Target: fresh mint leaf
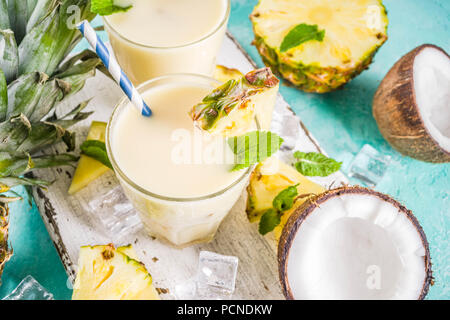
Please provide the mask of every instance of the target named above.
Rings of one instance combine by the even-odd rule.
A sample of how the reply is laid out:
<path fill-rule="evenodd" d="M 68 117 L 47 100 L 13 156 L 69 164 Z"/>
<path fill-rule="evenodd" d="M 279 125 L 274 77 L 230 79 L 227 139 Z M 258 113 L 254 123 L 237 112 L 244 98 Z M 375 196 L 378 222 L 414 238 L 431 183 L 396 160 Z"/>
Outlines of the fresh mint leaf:
<path fill-rule="evenodd" d="M 274 199 L 272 203 L 273 207 L 265 211 L 261 217 L 259 224 L 259 232 L 263 235 L 269 232 L 273 231 L 273 229 L 279 225 L 281 221 L 281 217 L 284 212 L 292 208 L 295 198 L 298 194 L 297 188 L 298 184 L 294 185 L 295 186 L 290 186 L 278 193 L 278 194 Z"/>
<path fill-rule="evenodd" d="M 283 190 L 274 198 L 273 203 L 273 207 L 277 210 L 281 212 L 287 211 L 288 210 L 292 208 L 294 201 L 295 198 L 298 194 L 297 188 L 298 184 L 297 185 L 291 186 Z"/>
<path fill-rule="evenodd" d="M 125 6 L 119 6 L 114 4 L 114 0 L 91 0 L 91 12 L 104 16 L 110 15 L 119 12 L 125 12 L 129 10 L 132 6 L 131 5 Z"/>
<path fill-rule="evenodd" d="M 106 149 L 105 143 L 97 140 L 87 140 L 80 145 L 81 153 L 94 159 L 100 162 L 111 169 L 113 169 L 112 165 L 108 157 Z"/>
<path fill-rule="evenodd" d="M 296 151 L 294 154 L 294 156 L 297 161 L 294 165 L 297 170 L 302 174 L 306 176 L 319 176 L 324 177 L 329 175 L 339 170 L 343 162 L 339 162 L 320 153 L 312 152 L 307 153 Z"/>
<path fill-rule="evenodd" d="M 264 235 L 268 233 L 269 232 L 273 231 L 274 228 L 280 224 L 281 220 L 281 219 L 280 215 L 278 211 L 272 208 L 271 208 L 267 210 L 266 210 L 262 216 L 259 225 L 259 230 L 260 234 Z"/>
<path fill-rule="evenodd" d="M 325 34 L 325 30 L 319 30 L 317 25 L 310 25 L 303 23 L 296 26 L 292 29 L 289 32 L 284 38 L 280 47 L 280 51 L 284 52 L 292 48 L 296 47 L 305 42 L 313 40 L 322 41 Z"/>
<path fill-rule="evenodd" d="M 276 134 L 269 131 L 265 132 L 261 131 L 254 131 L 240 136 L 228 138 L 227 143 L 235 155 L 235 164 L 231 171 L 236 171 L 245 168 L 262 161 L 269 157 L 274 153 L 280 149 L 283 139 Z"/>

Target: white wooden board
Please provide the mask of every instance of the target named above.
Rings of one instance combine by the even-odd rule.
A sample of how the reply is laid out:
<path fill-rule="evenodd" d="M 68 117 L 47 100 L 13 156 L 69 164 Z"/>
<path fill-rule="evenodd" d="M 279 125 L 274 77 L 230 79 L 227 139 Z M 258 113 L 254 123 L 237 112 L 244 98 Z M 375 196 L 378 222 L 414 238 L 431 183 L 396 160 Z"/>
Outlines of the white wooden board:
<path fill-rule="evenodd" d="M 35 190 L 34 195 L 38 208 L 70 278 L 73 282 L 76 274 L 76 265 L 80 246 L 113 243 L 117 245 L 132 243 L 141 259 L 146 265 L 153 277 L 155 287 L 168 289 L 169 293 L 173 293 L 176 285 L 186 281 L 195 275 L 197 267 L 199 250 L 207 250 L 227 255 L 233 255 L 239 257 L 239 266 L 235 292 L 232 299 L 283 299 L 278 274 L 275 242 L 269 236 L 263 237 L 257 232 L 257 225 L 248 222 L 245 212 L 245 192 L 221 225 L 212 243 L 196 245 L 183 249 L 176 249 L 146 235 L 144 231 L 129 235 L 119 240 L 108 234 L 96 220 L 93 213 L 83 210 L 82 197 L 72 198 L 67 194 L 74 168 L 60 168 L 40 171 L 39 176 L 56 181 L 47 191 Z M 72 128 L 79 133 L 78 142 L 83 141 L 91 120 L 107 121 L 116 103 L 122 94 L 118 86 L 98 71 L 96 77 L 87 81 L 84 89 L 61 106 L 61 112 L 86 99 L 92 98 L 87 110 L 95 110 L 93 116 Z M 293 150 L 312 151 L 323 151 L 280 95 L 276 104 L 272 129 L 286 139 L 280 156 L 287 161 Z M 226 36 L 217 63 L 248 72 L 256 66 L 231 36 Z M 327 187 L 333 184 L 337 185 L 347 180 L 340 172 L 328 177 L 313 180 Z M 96 185 L 116 182 L 112 174 L 106 174 Z M 171 294 L 165 294 L 162 298 L 174 298 Z M 91 186 L 92 196 L 96 194 L 95 187 Z M 61 146 L 60 152 L 65 151 Z"/>

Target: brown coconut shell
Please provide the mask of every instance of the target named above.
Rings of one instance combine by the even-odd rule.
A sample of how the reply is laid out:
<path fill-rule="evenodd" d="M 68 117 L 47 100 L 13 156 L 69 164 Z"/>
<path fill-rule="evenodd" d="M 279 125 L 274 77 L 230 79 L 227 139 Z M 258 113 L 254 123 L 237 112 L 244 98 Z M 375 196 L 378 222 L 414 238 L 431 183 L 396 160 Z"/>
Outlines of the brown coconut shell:
<path fill-rule="evenodd" d="M 408 218 L 415 227 L 422 241 L 425 251 L 424 261 L 426 277 L 425 277 L 420 296 L 419 295 L 418 300 L 423 300 L 428 292 L 430 284 L 433 284 L 432 268 L 428 241 L 424 232 L 418 221 L 411 211 L 389 196 L 385 194 L 366 188 L 358 186 L 346 186 L 327 191 L 309 199 L 296 209 L 289 218 L 283 230 L 278 246 L 278 258 L 279 276 L 283 292 L 287 300 L 295 300 L 289 284 L 287 270 L 287 264 L 289 257 L 289 253 L 294 239 L 296 235 L 300 230 L 302 224 L 315 209 L 328 200 L 346 194 L 351 194 L 372 195 L 392 204 L 402 213 Z"/>
<path fill-rule="evenodd" d="M 446 162 L 450 162 L 450 152 L 441 148 L 437 142 L 430 134 L 427 130 L 422 119 L 417 106 L 414 88 L 413 68 L 415 57 L 425 48 L 431 47 L 444 53 L 450 60 L 450 56 L 442 49 L 434 45 L 428 44 L 424 44 L 409 52 L 396 62 L 386 75 L 380 84 L 375 94 L 373 101 L 373 115 L 378 125 L 380 132 L 392 147 L 404 155 L 427 162 L 441 163 Z"/>

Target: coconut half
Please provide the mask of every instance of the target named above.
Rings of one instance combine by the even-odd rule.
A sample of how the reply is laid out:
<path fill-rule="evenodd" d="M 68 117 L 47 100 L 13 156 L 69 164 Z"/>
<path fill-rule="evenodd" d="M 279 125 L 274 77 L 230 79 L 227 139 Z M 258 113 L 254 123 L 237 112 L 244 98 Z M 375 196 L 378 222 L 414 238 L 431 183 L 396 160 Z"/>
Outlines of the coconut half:
<path fill-rule="evenodd" d="M 328 191 L 305 202 L 292 214 L 283 230 L 278 249 L 279 274 L 283 291 L 287 299 L 424 299 L 432 279 L 432 274 L 428 242 L 424 233 L 417 220 L 410 211 L 387 195 L 369 189 L 357 187 L 344 187 Z"/>
<path fill-rule="evenodd" d="M 376 92 L 373 102 L 373 113 L 382 134 L 389 143 L 398 151 L 403 154 L 419 160 L 430 162 L 450 162 L 450 57 L 445 51 L 434 45 L 426 44 L 418 47 L 401 58 L 391 69 L 384 78 Z"/>

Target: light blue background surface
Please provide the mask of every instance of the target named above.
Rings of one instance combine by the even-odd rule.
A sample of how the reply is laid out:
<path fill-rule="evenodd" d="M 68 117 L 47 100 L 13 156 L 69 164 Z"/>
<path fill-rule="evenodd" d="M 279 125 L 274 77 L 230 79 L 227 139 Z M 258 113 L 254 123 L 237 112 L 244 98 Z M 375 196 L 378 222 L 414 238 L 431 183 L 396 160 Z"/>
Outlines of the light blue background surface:
<path fill-rule="evenodd" d="M 374 93 L 381 80 L 393 64 L 404 54 L 424 43 L 434 43 L 450 53 L 450 0 L 384 0 L 389 19 L 388 40 L 378 52 L 371 67 L 355 79 L 342 90 L 323 95 L 309 94 L 285 86 L 281 87 L 281 93 L 323 147 L 333 158 L 344 161 L 344 168 L 365 143 L 370 144 L 382 153 L 392 156 L 393 160 L 384 179 L 380 182 L 376 189 L 391 195 L 413 211 L 424 229 L 430 244 L 434 275 L 436 284 L 430 290 L 427 299 L 450 299 L 450 248 L 449 244 L 450 224 L 450 164 L 429 164 L 403 157 L 392 149 L 380 134 L 371 112 L 371 104 Z M 14 257 L 7 263 L 3 277 L 3 283 L 0 287 L 0 299 L 10 292 L 22 278 L 29 274 L 33 276 L 59 299 L 70 299 L 71 293 L 67 286 L 67 277 L 55 249 L 35 206 L 31 210 L 26 200 L 11 205 L 11 233 L 10 240 L 14 248 Z M 253 37 L 251 24 L 248 18 L 257 0 L 232 0 L 232 11 L 229 26 L 229 30 L 258 64 L 263 66 L 255 48 L 251 44 Z"/>

